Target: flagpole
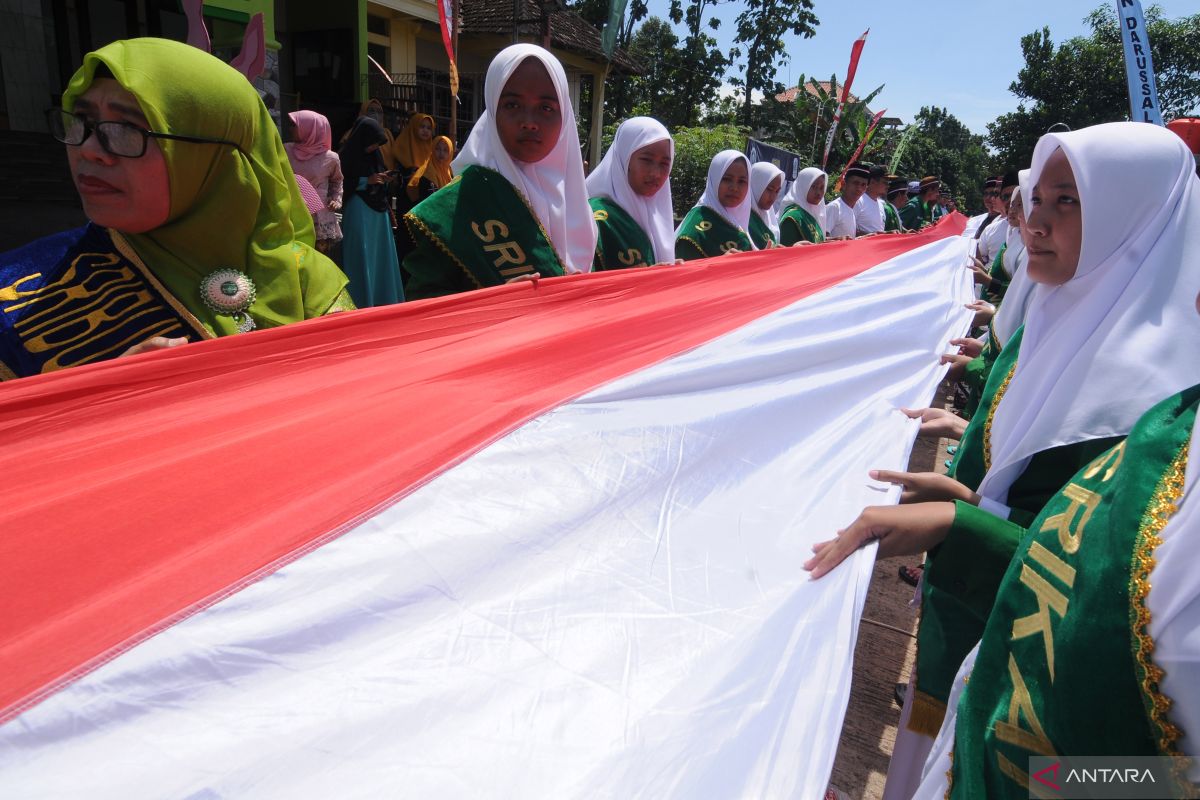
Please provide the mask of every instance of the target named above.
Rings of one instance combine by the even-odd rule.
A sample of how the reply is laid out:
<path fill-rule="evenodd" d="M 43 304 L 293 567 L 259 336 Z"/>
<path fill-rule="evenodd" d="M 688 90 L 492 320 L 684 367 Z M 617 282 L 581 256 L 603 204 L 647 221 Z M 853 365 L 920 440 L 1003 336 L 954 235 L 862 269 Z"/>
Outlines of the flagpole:
<path fill-rule="evenodd" d="M 457 93 L 453 93 L 450 111 L 450 134 L 456 153 L 459 147 L 459 140 L 457 128 L 457 108 L 459 101 Z M 452 47 L 454 55 L 454 61 L 456 64 L 458 47 L 459 27 L 458 0 L 451 0 L 453 26 L 452 31 Z"/>
<path fill-rule="evenodd" d="M 830 152 L 840 120 L 842 111 L 848 99 L 860 56 L 870 29 L 868 28 L 855 42 L 852 48 L 850 62 L 842 89 L 841 96 L 835 111 L 829 132 L 826 139 L 821 168 L 826 169 Z"/>
<path fill-rule="evenodd" d="M 843 184 L 845 175 L 850 165 L 857 161 L 870 141 L 877 127 L 887 110 L 883 109 L 874 116 L 867 131 L 865 133 L 856 150 L 847 163 L 843 167 L 836 185 L 836 190 L 839 192 Z"/>

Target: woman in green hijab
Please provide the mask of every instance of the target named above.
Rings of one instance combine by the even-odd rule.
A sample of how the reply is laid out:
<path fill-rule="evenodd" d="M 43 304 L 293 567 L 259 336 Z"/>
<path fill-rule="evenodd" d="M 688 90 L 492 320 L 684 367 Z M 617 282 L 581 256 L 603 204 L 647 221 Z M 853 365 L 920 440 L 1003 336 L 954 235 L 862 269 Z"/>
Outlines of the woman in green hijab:
<path fill-rule="evenodd" d="M 345 293 L 346 276 L 314 247 L 313 227 L 276 128 L 256 91 L 238 71 L 196 48 L 169 40 L 137 39 L 115 42 L 87 55 L 64 93 L 62 108 L 46 112 L 52 134 L 66 145 L 72 174 L 90 225 L 43 239 L 0 257 L 0 378 L 20 377 L 197 340 L 276 326 L 353 307 Z"/>

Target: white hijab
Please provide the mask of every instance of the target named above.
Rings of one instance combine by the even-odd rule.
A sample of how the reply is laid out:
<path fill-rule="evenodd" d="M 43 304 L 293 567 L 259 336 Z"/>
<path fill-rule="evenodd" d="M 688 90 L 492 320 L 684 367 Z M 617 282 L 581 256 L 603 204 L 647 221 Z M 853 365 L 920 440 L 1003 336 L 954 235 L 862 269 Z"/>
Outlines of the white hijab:
<path fill-rule="evenodd" d="M 509 46 L 497 54 L 489 66 L 485 80 L 485 110 L 479 117 L 462 149 L 451 165 L 457 175 L 468 165 L 478 165 L 499 172 L 522 194 L 544 229 L 568 273 L 590 271 L 597 237 L 585 185 L 582 160 L 576 124 L 565 73 L 559 61 L 548 51 L 538 46 L 524 43 Z M 539 162 L 531 163 L 514 160 L 501 143 L 494 119 L 494 109 L 498 108 L 500 95 L 512 74 L 526 58 L 536 58 L 544 65 L 551 78 L 559 100 L 562 122 L 559 138 L 551 152 Z"/>
<path fill-rule="evenodd" d="M 769 162 L 760 161 L 753 164 L 751 169 L 749 182 L 752 213 L 757 214 L 777 239 L 780 235 L 779 226 L 778 199 L 767 209 L 761 209 L 758 202 L 762 194 L 770 183 L 778 176 L 781 180 L 781 189 L 784 173 L 780 168 Z"/>
<path fill-rule="evenodd" d="M 1010 267 L 1012 279 L 993 321 L 992 326 L 1001 346 L 1005 345 L 1025 320 L 1032 295 L 1037 285 L 1028 277 L 1026 269 L 1027 257 L 1020 227 L 1010 226 L 1004 258 Z M 1027 168 L 1019 173 L 1019 188 L 1013 199 L 1020 197 L 1022 204 L 1022 227 L 1026 211 L 1029 206 L 1025 205 L 1030 172 Z"/>
<path fill-rule="evenodd" d="M 1010 487 L 1036 452 L 1085 440 L 1127 434 L 1137 419 L 1155 403 L 1200 381 L 1200 359 L 1196 354 L 1200 323 L 1194 304 L 1200 289 L 1200 182 L 1195 178 L 1193 157 L 1180 138 L 1166 129 L 1145 123 L 1119 122 L 1042 136 L 1035 149 L 1028 181 L 1034 186 L 1052 153 L 1061 148 L 1070 163 L 1078 186 L 1083 220 L 1081 251 L 1075 276 L 1059 287 L 1037 285 L 1030 303 L 1016 372 L 994 415 L 992 466 L 978 489 L 982 495 L 1004 503 Z"/>
<path fill-rule="evenodd" d="M 601 161 L 587 178 L 586 185 L 589 197 L 604 197 L 614 202 L 630 215 L 646 234 L 652 243 L 656 263 L 674 263 L 674 236 L 671 185 L 669 178 L 653 197 L 644 197 L 633 190 L 628 179 L 629 162 L 634 152 L 643 147 L 665 140 L 671 143 L 671 159 L 674 163 L 674 145 L 670 132 L 658 121 L 648 117 L 632 117 L 623 122 L 617 129 L 611 146 Z"/>
<path fill-rule="evenodd" d="M 823 199 L 814 204 L 808 202 L 807 195 L 814 182 L 820 177 L 824 177 L 828 188 L 828 174 L 815 166 L 801 170 L 796 179 L 792 184 L 785 202 L 785 208 L 791 205 L 796 205 L 804 209 L 814 218 L 821 230 L 825 231 L 825 204 Z"/>
<path fill-rule="evenodd" d="M 735 160 L 740 159 L 744 162 L 749 179 L 750 164 L 746 156 L 740 151 L 729 149 L 721 151 L 714 156 L 708 170 L 705 190 L 697 202 L 696 207 L 705 206 L 716 212 L 732 225 L 748 234 L 749 217 L 751 212 L 751 191 L 748 191 L 740 204 L 734 208 L 724 208 L 719 199 L 720 181 L 729 167 Z M 675 230 L 677 236 L 682 225 Z"/>

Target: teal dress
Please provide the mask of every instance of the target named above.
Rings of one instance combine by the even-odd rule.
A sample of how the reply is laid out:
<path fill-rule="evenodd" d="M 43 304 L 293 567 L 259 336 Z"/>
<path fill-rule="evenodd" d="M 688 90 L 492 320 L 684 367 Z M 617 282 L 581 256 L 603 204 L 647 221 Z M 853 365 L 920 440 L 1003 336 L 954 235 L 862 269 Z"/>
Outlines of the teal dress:
<path fill-rule="evenodd" d="M 388 212 L 372 208 L 355 192 L 345 206 L 343 217 L 342 268 L 349 279 L 348 289 L 357 308 L 386 305 L 404 301 L 404 296 L 399 265 Z M 367 178 L 359 178 L 359 189 L 365 189 Z"/>

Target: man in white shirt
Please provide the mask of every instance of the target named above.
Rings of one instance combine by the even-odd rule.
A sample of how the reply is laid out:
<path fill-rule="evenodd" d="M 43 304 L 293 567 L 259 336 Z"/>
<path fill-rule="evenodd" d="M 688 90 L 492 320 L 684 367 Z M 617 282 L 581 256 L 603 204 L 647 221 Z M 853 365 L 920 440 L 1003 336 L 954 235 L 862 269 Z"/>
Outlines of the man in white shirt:
<path fill-rule="evenodd" d="M 999 212 L 996 205 L 1002 180 L 1000 176 L 988 177 L 984 184 L 982 194 L 985 210 L 983 214 L 976 215 L 969 218 L 963 235 L 972 238 L 978 239 L 982 234 L 984 229 L 998 216 Z"/>
<path fill-rule="evenodd" d="M 1007 213 L 998 215 L 982 232 L 979 238 L 978 257 L 982 259 L 984 268 L 989 269 L 1005 243 L 1009 227 L 1007 220 Z M 1018 183 L 1018 175 L 1016 171 L 1011 171 L 1004 174 L 1000 181 L 999 197 L 995 200 L 996 208 L 1006 210 Z"/>
<path fill-rule="evenodd" d="M 826 230 L 827 238 L 839 239 L 848 238 L 855 238 L 857 230 L 855 206 L 863 197 L 869 181 L 869 171 L 865 165 L 855 161 L 845 172 L 842 194 L 837 198 L 826 205 Z"/>
<path fill-rule="evenodd" d="M 855 206 L 856 232 L 858 236 L 868 235 L 883 232 L 885 228 L 884 210 L 883 205 L 888 186 L 888 180 L 886 168 L 881 165 L 870 166 L 868 173 L 868 182 L 864 195 Z"/>

